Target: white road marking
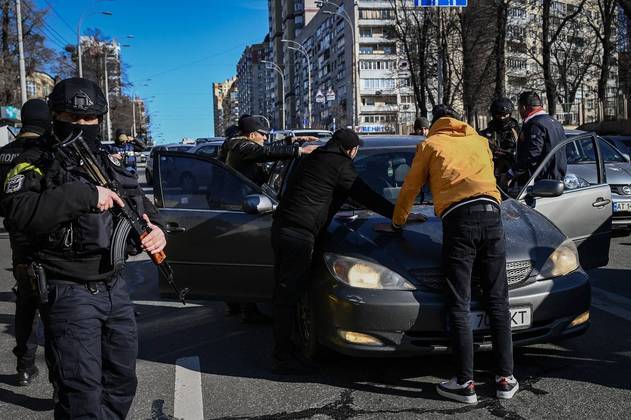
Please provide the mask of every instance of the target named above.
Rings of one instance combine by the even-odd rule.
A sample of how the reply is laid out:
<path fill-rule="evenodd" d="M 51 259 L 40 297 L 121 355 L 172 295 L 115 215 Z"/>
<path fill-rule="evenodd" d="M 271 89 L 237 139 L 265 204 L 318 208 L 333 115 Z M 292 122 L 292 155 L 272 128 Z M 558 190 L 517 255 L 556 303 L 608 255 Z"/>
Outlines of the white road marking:
<path fill-rule="evenodd" d="M 156 306 L 174 308 L 186 308 L 199 307 L 204 305 L 198 303 L 194 303 L 187 301 L 185 306 L 181 301 L 154 301 L 134 300 L 133 303 L 137 305 Z"/>
<path fill-rule="evenodd" d="M 592 287 L 592 305 L 597 308 L 631 322 L 631 299 L 612 293 L 596 287 Z"/>
<path fill-rule="evenodd" d="M 203 420 L 203 401 L 201 384 L 200 363 L 198 356 L 187 357 L 176 359 L 175 382 L 174 411 L 174 417 L 179 419 L 190 420 Z"/>

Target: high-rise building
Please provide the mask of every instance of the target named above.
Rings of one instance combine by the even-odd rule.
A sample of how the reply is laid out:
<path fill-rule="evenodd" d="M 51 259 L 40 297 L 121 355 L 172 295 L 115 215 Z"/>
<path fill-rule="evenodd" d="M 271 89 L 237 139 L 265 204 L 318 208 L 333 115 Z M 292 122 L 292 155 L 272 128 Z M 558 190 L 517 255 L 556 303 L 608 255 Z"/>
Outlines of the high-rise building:
<path fill-rule="evenodd" d="M 232 85 L 237 81 L 236 76 L 221 82 L 217 82 L 213 83 L 213 105 L 214 127 L 214 136 L 223 136 L 226 126 L 224 120 L 224 102 L 231 89 Z"/>
<path fill-rule="evenodd" d="M 295 92 L 293 88 L 295 74 L 293 53 L 289 50 L 290 45 L 282 40 L 294 40 L 319 10 L 316 6 L 317 0 L 268 0 L 270 60 L 279 66 L 284 74 L 285 88 L 285 115 L 288 127 L 293 125 L 297 122 L 295 118 L 296 104 Z M 274 106 L 275 112 L 273 122 L 276 127 L 280 127 L 280 111 L 283 107 L 281 98 L 282 92 L 280 75 L 274 73 L 274 82 L 273 86 L 275 102 Z"/>
<path fill-rule="evenodd" d="M 246 47 L 237 65 L 237 77 L 239 108 L 240 114 L 263 115 L 269 118 L 269 111 L 270 109 L 267 97 L 267 70 L 263 60 L 266 60 L 267 54 L 268 44 L 265 42 Z"/>
<path fill-rule="evenodd" d="M 313 126 L 324 128 L 335 128 L 352 125 L 355 118 L 358 132 L 368 133 L 407 133 L 414 122 L 415 108 L 407 63 L 397 54 L 398 44 L 394 36 L 394 9 L 389 1 L 361 1 L 345 0 L 341 3 L 349 19 L 330 13 L 336 11 L 335 6 L 325 5 L 295 39 L 309 52 L 311 64 L 312 98 L 307 98 L 308 87 L 306 58 L 302 54 L 295 53 L 296 81 L 293 87 L 296 93 L 296 110 L 294 114 L 300 121 L 307 118 L 309 99 L 312 105 L 314 117 Z M 353 45 L 353 31 L 356 39 Z M 355 97 L 358 107 L 355 111 Z"/>
<path fill-rule="evenodd" d="M 108 88 L 110 95 L 120 96 L 122 92 L 121 51 L 121 47 L 119 43 L 115 41 L 103 41 L 91 36 L 82 36 L 81 41 L 84 77 L 96 81 L 104 86 L 105 68 L 107 64 Z"/>

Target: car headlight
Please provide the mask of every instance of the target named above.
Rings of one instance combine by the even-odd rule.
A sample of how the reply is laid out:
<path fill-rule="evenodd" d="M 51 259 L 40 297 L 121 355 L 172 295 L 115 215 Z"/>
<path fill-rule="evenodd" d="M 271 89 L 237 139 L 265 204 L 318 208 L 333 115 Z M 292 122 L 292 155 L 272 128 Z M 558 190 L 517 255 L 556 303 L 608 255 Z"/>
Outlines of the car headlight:
<path fill-rule="evenodd" d="M 324 257 L 327 268 L 336 279 L 352 287 L 371 289 L 396 290 L 416 290 L 413 285 L 397 273 L 383 266 L 363 260 L 334 254 L 326 253 Z"/>
<path fill-rule="evenodd" d="M 572 240 L 566 240 L 551 254 L 541 270 L 538 278 L 540 279 L 557 277 L 565 275 L 579 268 L 579 258 L 576 246 Z"/>

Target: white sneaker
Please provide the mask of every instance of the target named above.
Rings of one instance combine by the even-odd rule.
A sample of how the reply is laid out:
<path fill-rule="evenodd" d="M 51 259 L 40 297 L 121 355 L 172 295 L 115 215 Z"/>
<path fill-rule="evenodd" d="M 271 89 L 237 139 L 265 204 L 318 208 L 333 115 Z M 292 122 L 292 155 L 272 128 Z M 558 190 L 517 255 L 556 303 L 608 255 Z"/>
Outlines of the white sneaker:
<path fill-rule="evenodd" d="M 496 397 L 502 399 L 511 399 L 519 389 L 519 384 L 515 377 L 513 375 L 506 377 L 495 376 L 496 388 Z"/>
<path fill-rule="evenodd" d="M 471 380 L 463 384 L 458 384 L 456 376 L 450 380 L 442 382 L 436 385 L 437 392 L 442 396 L 457 401 L 469 404 L 477 404 L 478 400 L 475 390 L 475 384 L 473 380 Z"/>

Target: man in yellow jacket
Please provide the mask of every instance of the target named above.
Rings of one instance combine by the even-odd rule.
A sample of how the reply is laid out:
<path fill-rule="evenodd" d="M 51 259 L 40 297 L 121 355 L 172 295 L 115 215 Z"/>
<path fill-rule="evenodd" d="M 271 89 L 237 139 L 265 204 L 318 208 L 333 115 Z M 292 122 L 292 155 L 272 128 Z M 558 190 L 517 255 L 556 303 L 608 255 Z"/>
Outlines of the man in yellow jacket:
<path fill-rule="evenodd" d="M 496 394 L 498 398 L 512 398 L 518 389 L 518 383 L 513 374 L 511 319 L 509 310 L 504 231 L 502 226 L 500 205 L 501 197 L 496 185 L 491 151 L 485 138 L 478 135 L 475 129 L 460 120 L 456 112 L 447 105 L 436 105 L 432 111 L 433 117 L 432 125 L 427 139 L 419 144 L 410 170 L 400 191 L 393 217 L 393 227 L 400 230 L 406 222 L 414 202 L 424 184 L 428 182 L 434 201 L 435 212 L 443 221 L 443 270 L 448 286 L 448 309 L 453 340 L 453 349 L 458 361 L 458 372 L 456 377 L 437 385 L 438 393 L 448 398 L 467 403 L 477 403 L 473 373 L 473 335 L 470 322 L 471 280 L 474 261 L 480 270 L 480 278 L 493 338 L 493 347 L 496 354 Z"/>

